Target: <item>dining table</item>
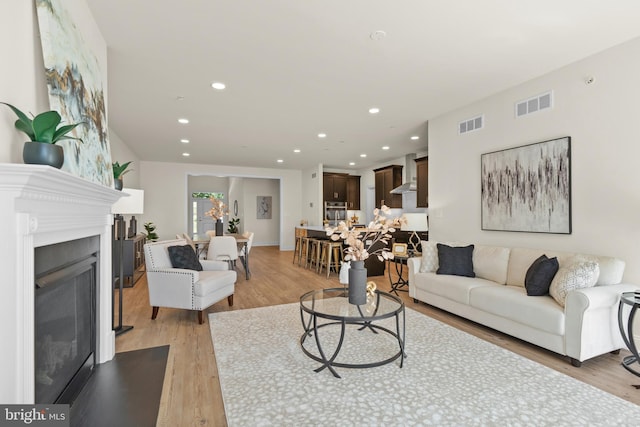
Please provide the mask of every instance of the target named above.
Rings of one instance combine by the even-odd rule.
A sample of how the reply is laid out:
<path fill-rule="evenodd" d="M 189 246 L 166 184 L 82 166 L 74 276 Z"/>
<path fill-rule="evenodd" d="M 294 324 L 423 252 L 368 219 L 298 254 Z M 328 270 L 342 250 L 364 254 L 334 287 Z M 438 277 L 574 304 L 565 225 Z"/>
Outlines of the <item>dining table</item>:
<path fill-rule="evenodd" d="M 249 239 L 240 234 L 232 233 L 225 233 L 224 236 L 234 237 L 239 248 L 239 251 L 241 246 L 244 248 L 244 255 L 241 260 L 245 273 L 246 280 L 250 279 L 251 274 L 249 266 L 249 252 L 248 247 Z M 199 256 L 207 251 L 211 238 L 211 236 L 204 234 L 193 234 L 192 239 L 196 247 L 196 251 Z"/>

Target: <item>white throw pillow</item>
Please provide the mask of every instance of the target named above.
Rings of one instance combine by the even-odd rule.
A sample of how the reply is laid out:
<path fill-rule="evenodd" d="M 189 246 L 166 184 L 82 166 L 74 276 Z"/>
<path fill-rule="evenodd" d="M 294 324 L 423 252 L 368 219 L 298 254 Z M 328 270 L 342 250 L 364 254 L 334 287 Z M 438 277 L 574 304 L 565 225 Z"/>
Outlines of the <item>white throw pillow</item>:
<path fill-rule="evenodd" d="M 549 293 L 564 308 L 567 295 L 570 291 L 577 289 L 592 287 L 597 283 L 599 272 L 599 267 L 597 263 L 592 261 L 581 261 L 559 269 L 551 283 Z"/>
<path fill-rule="evenodd" d="M 438 269 L 439 263 L 437 247 L 437 242 L 431 241 L 421 241 L 422 253 L 422 258 L 420 267 L 419 272 L 421 273 L 434 272 Z"/>

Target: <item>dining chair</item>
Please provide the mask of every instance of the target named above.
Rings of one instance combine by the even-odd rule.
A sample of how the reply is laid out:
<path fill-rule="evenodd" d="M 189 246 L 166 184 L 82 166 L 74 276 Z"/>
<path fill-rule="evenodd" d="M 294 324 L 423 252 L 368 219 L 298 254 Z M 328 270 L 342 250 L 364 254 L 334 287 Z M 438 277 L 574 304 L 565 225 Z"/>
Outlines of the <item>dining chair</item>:
<path fill-rule="evenodd" d="M 213 236 L 210 241 L 207 254 L 207 260 L 217 260 L 228 261 L 230 268 L 234 269 L 238 258 L 238 252 L 236 240 L 233 236 Z"/>

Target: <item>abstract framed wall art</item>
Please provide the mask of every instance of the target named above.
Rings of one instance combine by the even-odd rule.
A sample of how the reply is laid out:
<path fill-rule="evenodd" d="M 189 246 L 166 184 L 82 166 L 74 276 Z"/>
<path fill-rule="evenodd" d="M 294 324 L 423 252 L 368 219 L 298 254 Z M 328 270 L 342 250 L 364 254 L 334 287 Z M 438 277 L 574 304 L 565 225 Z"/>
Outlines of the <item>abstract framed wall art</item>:
<path fill-rule="evenodd" d="M 37 11 L 49 97 L 50 108 L 59 112 L 64 123 L 84 122 L 86 125 L 78 126 L 73 132 L 73 136 L 81 138 L 84 142 L 64 141 L 58 143 L 64 148 L 65 158 L 62 169 L 90 181 L 113 187 L 113 176 L 107 125 L 106 106 L 102 77 L 105 73 L 106 65 L 101 63 L 89 46 L 61 0 L 36 0 Z"/>
<path fill-rule="evenodd" d="M 272 219 L 272 196 L 257 196 L 257 219 Z"/>
<path fill-rule="evenodd" d="M 560 138 L 484 154 L 481 155 L 481 230 L 510 231 L 565 234 L 571 234 L 571 137 Z"/>

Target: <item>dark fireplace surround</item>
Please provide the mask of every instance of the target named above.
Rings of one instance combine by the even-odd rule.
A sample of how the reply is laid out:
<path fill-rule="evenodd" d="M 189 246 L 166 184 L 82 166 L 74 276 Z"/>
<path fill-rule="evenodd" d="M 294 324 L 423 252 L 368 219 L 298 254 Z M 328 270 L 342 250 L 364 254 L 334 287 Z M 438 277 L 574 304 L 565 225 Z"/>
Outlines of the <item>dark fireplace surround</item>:
<path fill-rule="evenodd" d="M 56 380 L 50 375 L 60 371 L 62 363 L 58 358 L 61 354 L 69 356 L 64 366 L 77 368 L 81 376 L 90 371 L 92 363 L 101 364 L 113 359 L 115 352 L 115 335 L 112 329 L 112 299 L 111 257 L 103 254 L 111 254 L 111 229 L 113 221 L 111 206 L 123 195 L 119 191 L 48 166 L 15 164 L 0 164 L 0 233 L 7 243 L 0 246 L 0 265 L 6 287 L 0 300 L 0 322 L 3 326 L 3 350 L 0 354 L 0 401 L 4 404 L 36 404 L 36 377 L 47 383 Z M 81 310 L 79 319 L 62 314 L 55 303 L 48 305 L 44 311 L 46 327 L 36 330 L 37 314 L 36 293 L 58 294 L 57 285 L 42 286 L 56 280 L 56 273 L 65 274 L 65 269 L 79 272 L 79 278 L 69 279 L 71 292 L 62 298 L 89 310 L 88 325 L 84 325 L 87 313 Z M 55 265 L 40 265 L 35 256 L 46 247 L 60 243 L 65 245 L 79 243 L 80 248 L 88 246 L 86 253 L 62 260 Z M 64 401 L 73 398 L 74 391 L 68 392 L 66 384 L 44 393 L 42 399 Z M 71 333 L 54 333 L 46 328 L 61 325 L 79 336 L 71 339 Z M 36 361 L 36 346 L 40 346 L 50 358 Z M 44 341 L 36 345 L 37 334 L 44 336 Z M 87 287 L 79 284 L 86 281 L 90 283 Z"/>
<path fill-rule="evenodd" d="M 71 404 L 88 380 L 95 366 L 96 333 L 95 326 L 97 267 L 99 259 L 99 236 L 94 236 L 35 248 L 35 403 L 62 403 Z"/>

